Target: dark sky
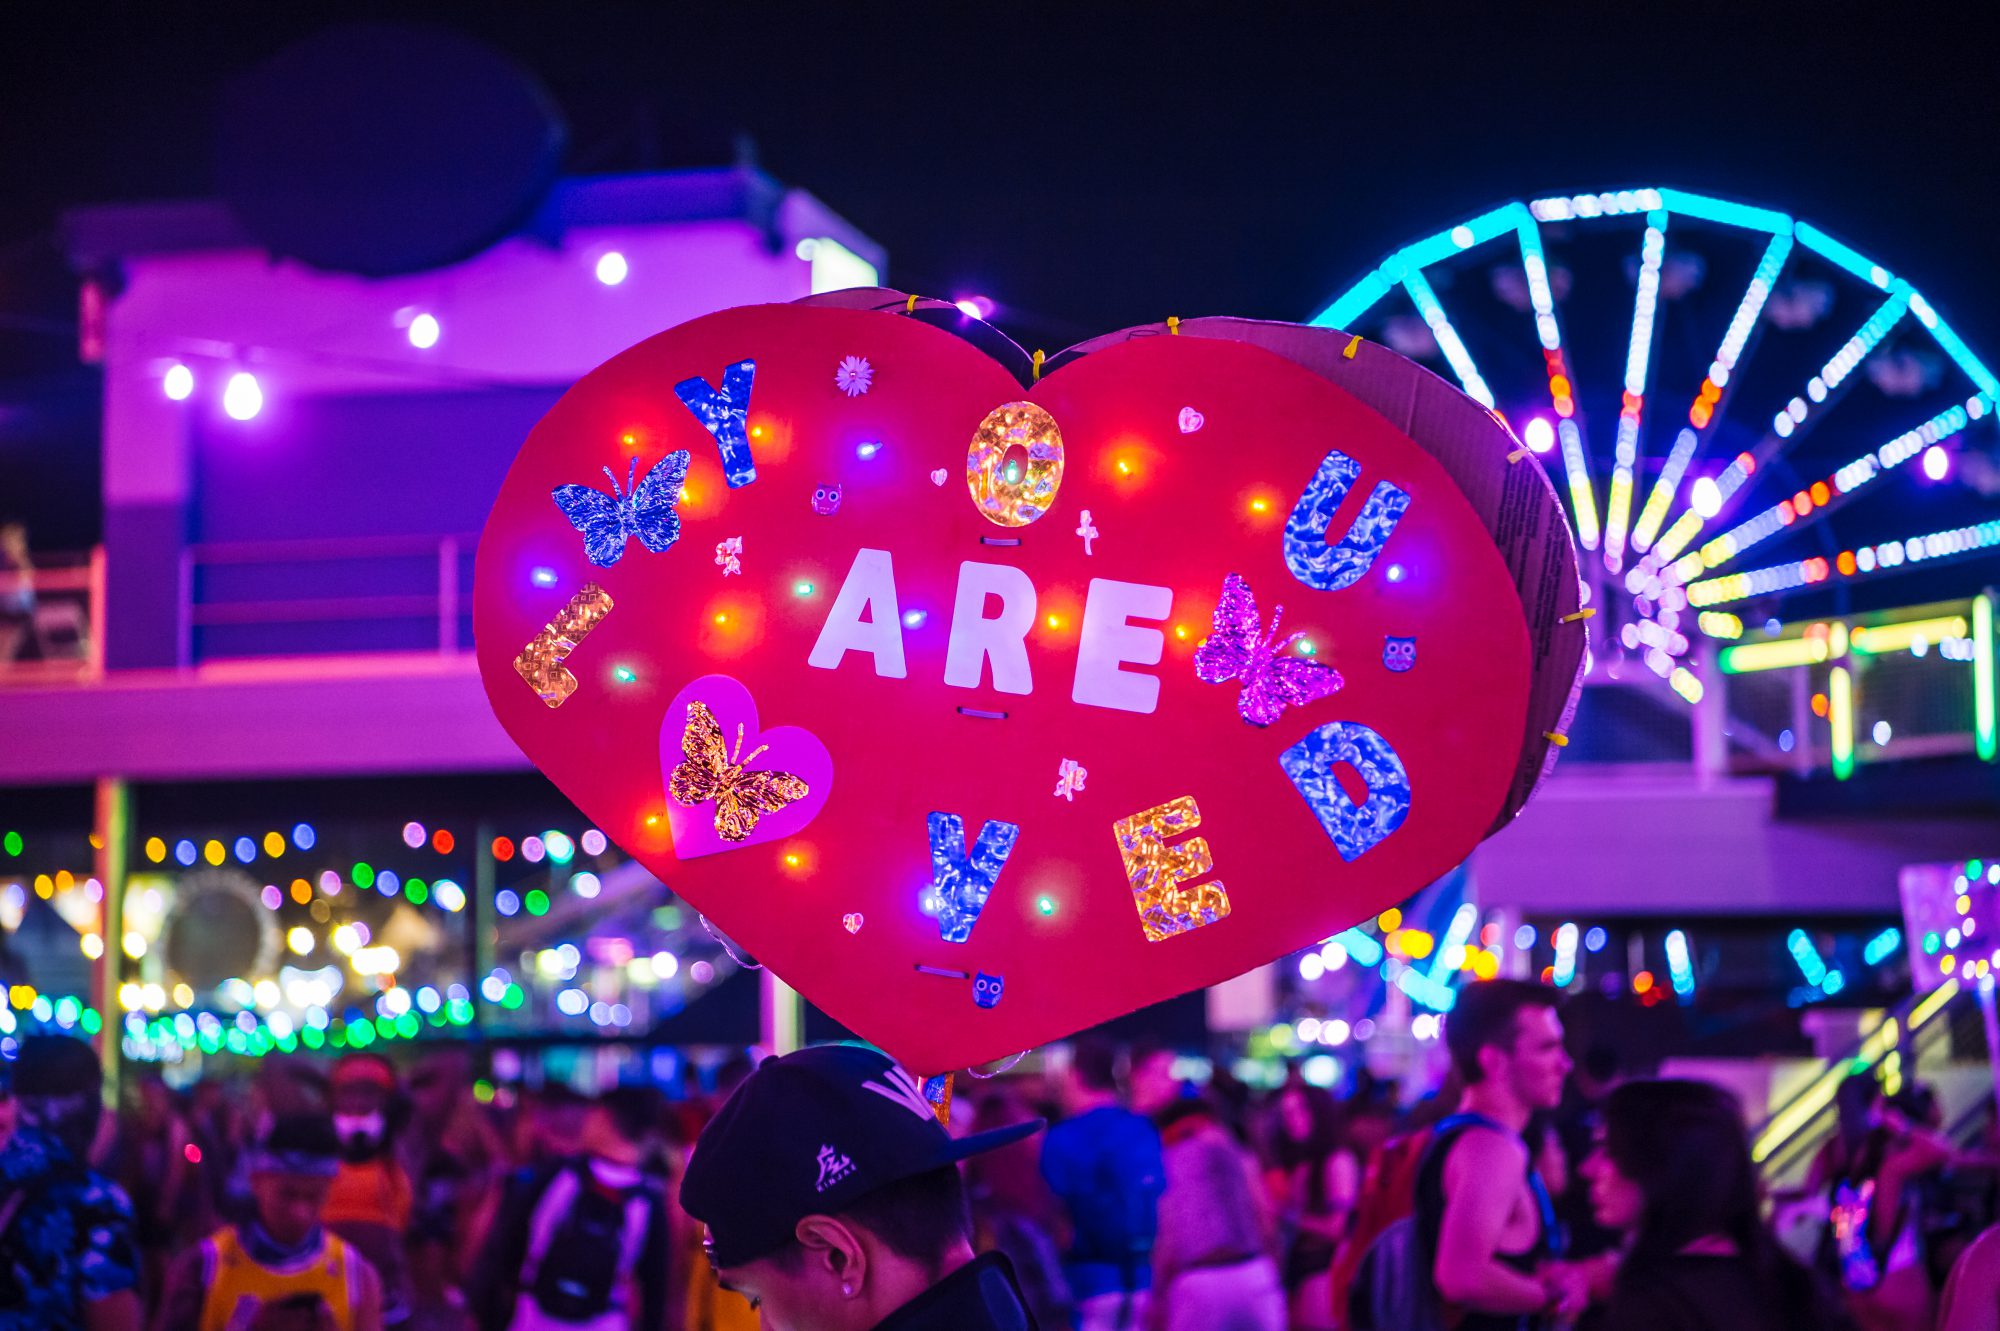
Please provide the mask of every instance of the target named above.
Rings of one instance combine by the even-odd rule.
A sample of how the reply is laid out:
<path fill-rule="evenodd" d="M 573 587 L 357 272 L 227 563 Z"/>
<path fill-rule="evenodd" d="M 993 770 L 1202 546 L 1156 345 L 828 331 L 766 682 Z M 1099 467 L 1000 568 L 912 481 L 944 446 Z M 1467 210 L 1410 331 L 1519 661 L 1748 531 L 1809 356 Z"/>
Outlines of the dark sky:
<path fill-rule="evenodd" d="M 1539 6 L 1406 4 L 848 5 L 791 4 L 176 4 L 7 6 L 0 23 L 0 188 L 1 308 L 10 311 L 20 255 L 68 204 L 204 193 L 217 90 L 233 75 L 340 14 L 426 15 L 494 44 L 542 75 L 571 121 L 573 167 L 614 170 L 638 165 L 647 120 L 666 166 L 727 160 L 734 130 L 753 134 L 771 171 L 818 194 L 890 248 L 893 275 L 932 289 L 974 288 L 1090 332 L 1171 312 L 1299 316 L 1387 248 L 1489 202 L 1536 192 L 1660 183 L 1767 202 L 1807 218 L 1884 260 L 1955 310 L 1977 343 L 1996 344 L 2000 274 L 1989 249 L 2000 192 L 2000 83 L 1988 49 L 1965 24 L 1900 5 Z"/>
<path fill-rule="evenodd" d="M 813 191 L 889 248 L 891 281 L 941 294 L 990 293 L 1016 313 L 1009 330 L 1038 346 L 1172 313 L 1304 318 L 1388 249 L 1504 199 L 1577 189 L 1664 184 L 1769 204 L 1811 220 L 1914 281 L 1991 357 L 2000 346 L 2000 270 L 1991 247 L 2000 195 L 2000 77 L 1967 17 L 1898 5 L 1381 4 L 871 5 L 816 3 L 311 4 L 6 5 L 0 20 L 0 394 L 18 402 L 72 361 L 73 341 L 32 321 L 70 321 L 74 298 L 51 237 L 57 212 L 79 203 L 204 194 L 210 187 L 212 125 L 220 88 L 268 54 L 342 16 L 429 16 L 511 53 L 546 81 L 570 122 L 573 171 L 726 163 L 738 130 L 753 135 L 769 171 Z"/>

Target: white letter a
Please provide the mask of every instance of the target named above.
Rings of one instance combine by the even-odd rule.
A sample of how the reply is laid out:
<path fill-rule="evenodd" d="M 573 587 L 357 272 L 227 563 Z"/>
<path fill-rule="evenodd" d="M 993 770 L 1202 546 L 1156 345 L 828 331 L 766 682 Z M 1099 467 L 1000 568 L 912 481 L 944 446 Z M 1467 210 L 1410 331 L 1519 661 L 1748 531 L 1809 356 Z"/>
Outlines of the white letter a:
<path fill-rule="evenodd" d="M 906 678 L 905 654 L 891 558 L 888 551 L 863 548 L 859 550 L 809 657 L 809 666 L 835 670 L 849 650 L 871 654 L 878 677 Z"/>

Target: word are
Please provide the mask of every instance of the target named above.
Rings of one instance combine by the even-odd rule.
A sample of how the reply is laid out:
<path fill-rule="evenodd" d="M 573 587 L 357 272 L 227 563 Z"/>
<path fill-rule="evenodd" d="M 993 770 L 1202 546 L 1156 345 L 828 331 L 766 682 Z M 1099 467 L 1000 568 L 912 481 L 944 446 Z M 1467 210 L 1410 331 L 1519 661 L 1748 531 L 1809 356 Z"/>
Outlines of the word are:
<path fill-rule="evenodd" d="M 1158 708 L 1159 678 L 1121 668 L 1126 665 L 1158 666 L 1164 655 L 1164 630 L 1132 621 L 1165 622 L 1172 614 L 1173 592 L 1168 587 L 1092 578 L 1086 595 L 1071 699 L 1084 705 L 1147 714 Z M 988 679 L 998 692 L 1025 696 L 1034 690 L 1026 640 L 1037 619 L 1037 592 L 1026 573 L 1011 566 L 969 561 L 960 564 L 943 679 L 949 687 L 978 688 Z M 807 660 L 810 667 L 837 670 L 849 651 L 868 655 L 879 678 L 907 678 L 903 623 L 890 551 L 865 548 L 859 550 Z"/>

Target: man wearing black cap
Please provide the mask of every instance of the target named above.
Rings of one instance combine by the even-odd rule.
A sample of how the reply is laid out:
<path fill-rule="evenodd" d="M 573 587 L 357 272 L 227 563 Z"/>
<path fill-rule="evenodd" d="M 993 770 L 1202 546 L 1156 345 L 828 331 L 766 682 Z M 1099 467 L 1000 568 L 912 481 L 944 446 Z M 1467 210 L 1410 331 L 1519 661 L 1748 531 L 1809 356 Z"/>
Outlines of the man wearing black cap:
<path fill-rule="evenodd" d="M 698 1140 L 681 1188 L 682 1209 L 707 1227 L 706 1247 L 724 1285 L 742 1292 L 761 1312 L 765 1331 L 1034 1331 L 1008 1263 L 996 1252 L 974 1259 L 959 1160 L 1031 1135 L 1043 1125 L 1038 1119 L 955 1141 L 938 1122 L 917 1080 L 875 1049 L 840 1045 L 817 1047 L 766 1061 L 728 1100 Z"/>
<path fill-rule="evenodd" d="M 137 1293 L 139 1266 L 130 1203 L 121 1189 L 87 1166 L 87 1155 L 101 1115 L 101 1068 L 89 1045 L 65 1036 L 32 1036 L 21 1041 L 10 1079 L 19 1122 L 0 1155 L 0 1331 L 136 1331 L 143 1313 Z"/>

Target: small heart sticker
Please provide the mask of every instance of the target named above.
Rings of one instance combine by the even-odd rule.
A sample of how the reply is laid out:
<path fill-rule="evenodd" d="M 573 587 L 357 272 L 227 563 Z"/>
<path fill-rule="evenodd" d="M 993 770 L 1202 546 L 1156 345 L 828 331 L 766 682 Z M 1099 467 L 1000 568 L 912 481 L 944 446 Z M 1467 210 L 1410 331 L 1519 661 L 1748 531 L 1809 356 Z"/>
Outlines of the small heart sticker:
<path fill-rule="evenodd" d="M 850 912 L 843 916 L 842 924 L 850 934 L 857 934 L 863 926 L 864 920 L 863 914 L 859 912 Z"/>
<path fill-rule="evenodd" d="M 1205 423 L 1205 417 L 1198 411 L 1190 406 L 1184 406 L 1180 411 L 1178 417 L 1178 429 L 1185 434 L 1190 434 L 1200 430 Z"/>
<path fill-rule="evenodd" d="M 929 474 L 930 479 L 935 486 L 943 487 L 949 476 L 949 472 L 943 468 L 933 470 Z"/>

